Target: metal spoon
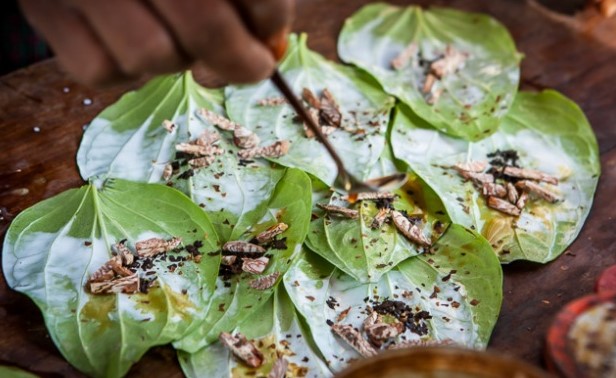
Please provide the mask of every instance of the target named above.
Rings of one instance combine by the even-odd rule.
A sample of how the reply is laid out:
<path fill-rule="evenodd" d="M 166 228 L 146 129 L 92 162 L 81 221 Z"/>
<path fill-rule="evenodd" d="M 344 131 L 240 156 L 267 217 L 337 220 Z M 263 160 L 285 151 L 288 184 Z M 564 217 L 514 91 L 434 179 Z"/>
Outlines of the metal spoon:
<path fill-rule="evenodd" d="M 366 182 L 361 181 L 352 175 L 345 167 L 343 162 L 325 135 L 322 133 L 320 128 L 309 115 L 306 109 L 290 88 L 288 84 L 277 68 L 271 77 L 271 80 L 311 131 L 315 134 L 316 138 L 323 144 L 337 166 L 338 174 L 334 186 L 343 190 L 349 193 L 374 192 L 397 189 L 405 183 L 407 178 L 406 174 L 399 173 L 370 180 Z"/>

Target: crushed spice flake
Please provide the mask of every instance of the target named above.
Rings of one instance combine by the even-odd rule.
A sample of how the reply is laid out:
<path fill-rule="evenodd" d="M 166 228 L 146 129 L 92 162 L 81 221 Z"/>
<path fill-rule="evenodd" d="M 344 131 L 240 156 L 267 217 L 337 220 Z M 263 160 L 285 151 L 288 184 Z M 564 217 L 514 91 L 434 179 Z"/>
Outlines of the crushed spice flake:
<path fill-rule="evenodd" d="M 223 331 L 219 336 L 219 340 L 225 347 L 231 351 L 233 355 L 247 365 L 253 368 L 258 368 L 264 363 L 264 356 L 256 347 L 252 341 L 247 340 L 245 336 L 238 332 L 234 335 Z"/>
<path fill-rule="evenodd" d="M 348 315 L 352 307 L 350 305 L 349 307 L 342 311 L 337 317 L 336 321 L 339 323 L 345 319 Z"/>

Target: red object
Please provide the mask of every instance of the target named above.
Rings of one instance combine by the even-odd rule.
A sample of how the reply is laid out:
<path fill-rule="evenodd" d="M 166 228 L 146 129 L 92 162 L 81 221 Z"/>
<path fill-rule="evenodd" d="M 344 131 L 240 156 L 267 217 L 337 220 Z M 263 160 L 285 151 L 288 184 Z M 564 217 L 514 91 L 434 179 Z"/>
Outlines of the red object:
<path fill-rule="evenodd" d="M 578 299 L 571 302 L 562 309 L 556 317 L 548 331 L 547 337 L 546 356 L 547 367 L 552 372 L 567 378 L 581 377 L 585 376 L 585 374 L 576 360 L 571 345 L 570 331 L 578 318 L 587 311 L 598 305 L 606 303 L 616 303 L 616 264 L 603 271 L 597 281 L 595 287 L 596 294 L 592 294 Z"/>
<path fill-rule="evenodd" d="M 598 293 L 608 292 L 609 291 L 616 292 L 616 265 L 613 265 L 602 272 L 599 278 L 596 283 L 595 287 L 595 291 Z"/>

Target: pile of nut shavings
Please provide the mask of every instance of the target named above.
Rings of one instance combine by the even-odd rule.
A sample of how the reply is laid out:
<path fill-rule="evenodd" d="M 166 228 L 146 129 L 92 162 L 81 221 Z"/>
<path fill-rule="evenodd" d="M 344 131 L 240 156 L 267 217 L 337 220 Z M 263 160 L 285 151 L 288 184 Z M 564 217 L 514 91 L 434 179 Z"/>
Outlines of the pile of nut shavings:
<path fill-rule="evenodd" d="M 486 199 L 488 207 L 512 216 L 519 216 L 526 205 L 530 196 L 552 203 L 559 201 L 559 196 L 553 192 L 554 188 L 559 182 L 557 178 L 537 170 L 523 168 L 518 165 L 519 156 L 516 150 L 498 150 L 486 156 L 491 159 L 489 163 L 485 161 L 474 161 L 456 164 L 454 168 L 464 179 L 472 181 L 474 185 Z"/>
<path fill-rule="evenodd" d="M 423 56 L 416 42 L 412 42 L 395 58 L 391 61 L 391 65 L 394 70 L 401 70 L 407 66 L 410 62 L 416 67 L 421 69 L 425 78 L 422 88 L 422 92 L 427 96 L 426 100 L 428 104 L 433 105 L 437 103 L 444 90 L 442 86 L 437 89 L 433 90 L 434 84 L 438 81 L 442 80 L 447 76 L 456 72 L 462 67 L 470 54 L 455 49 L 452 45 L 447 45 L 444 51 L 438 58 L 431 60 L 426 60 Z"/>
<path fill-rule="evenodd" d="M 198 264 L 203 256 L 199 250 L 203 245 L 201 241 L 195 241 L 192 245 L 182 246 L 180 238 L 174 237 L 168 240 L 157 238 L 152 238 L 135 243 L 135 253 L 126 244 L 126 239 L 116 243 L 112 248 L 112 258 L 90 276 L 86 284 L 86 289 L 93 294 L 101 294 L 123 293 L 128 294 L 145 293 L 156 284 L 157 276 L 154 266 L 163 266 L 170 272 L 174 272 L 178 267 L 182 267 L 186 261 L 193 261 Z M 182 274 L 181 270 L 178 274 Z"/>
<path fill-rule="evenodd" d="M 249 242 L 243 241 L 230 241 L 225 243 L 222 248 L 222 256 L 219 270 L 219 274 L 224 281 L 228 281 L 234 276 L 243 272 L 253 275 L 261 275 L 266 270 L 272 256 L 268 251 L 275 250 L 286 249 L 286 238 L 276 238 L 288 229 L 288 225 L 284 223 L 277 223 L 259 234 Z M 265 290 L 273 287 L 280 275 L 279 271 L 267 275 L 258 277 L 249 282 L 249 286 L 257 290 Z"/>
<path fill-rule="evenodd" d="M 421 337 L 426 336 L 429 331 L 426 322 L 432 318 L 429 312 L 417 308 L 413 308 L 401 301 L 385 299 L 382 303 L 371 299 L 370 303 L 362 313 L 366 315 L 362 325 L 362 332 L 351 325 L 342 323 L 350 311 L 350 308 L 342 311 L 335 322 L 328 320 L 327 322 L 333 332 L 364 357 L 370 357 L 376 355 L 379 350 L 390 349 L 397 349 L 417 345 L 425 344 L 425 342 L 408 340 L 404 334 L 407 330 Z M 338 304 L 333 297 L 327 303 L 330 308 L 334 309 Z"/>
<path fill-rule="evenodd" d="M 163 172 L 163 180 L 168 181 L 174 174 L 180 179 L 187 179 L 194 175 L 195 170 L 212 165 L 218 157 L 227 152 L 220 144 L 221 136 L 218 132 L 206 130 L 194 140 L 176 145 L 176 153 L 175 160 L 166 165 Z M 241 163 L 245 163 L 257 158 L 277 158 L 287 154 L 291 143 L 286 140 L 280 140 L 268 146 L 260 146 L 261 140 L 254 132 L 212 111 L 202 108 L 198 113 L 201 118 L 214 125 L 221 130 L 232 133 L 233 144 L 238 148 L 237 155 Z M 176 128 L 174 124 L 169 121 L 165 121 L 162 126 L 169 132 L 173 132 Z M 188 166 L 189 168 L 180 172 L 182 166 Z"/>
<path fill-rule="evenodd" d="M 357 194 L 355 201 L 360 203 L 364 201 L 374 201 L 378 209 L 378 212 L 371 223 L 371 229 L 381 229 L 385 223 L 393 223 L 397 230 L 409 240 L 418 246 L 429 247 L 432 245 L 432 241 L 423 234 L 423 216 L 411 215 L 403 210 L 396 210 L 393 205 L 396 195 L 390 192 L 364 192 Z M 342 206 L 327 204 L 317 204 L 317 207 L 323 210 L 330 216 L 334 216 L 352 219 L 358 219 L 360 211 Z M 341 199 L 349 201 L 349 197 L 346 196 Z"/>
<path fill-rule="evenodd" d="M 284 378 L 288 375 L 294 377 L 305 377 L 308 373 L 308 368 L 288 361 L 286 357 L 295 356 L 295 353 L 291 350 L 289 342 L 285 339 L 278 341 L 268 338 L 256 340 L 248 340 L 242 333 L 238 332 L 234 335 L 223 331 L 219 336 L 219 340 L 235 357 L 238 360 L 248 367 L 256 369 L 266 364 L 267 357 L 263 354 L 262 350 L 264 350 L 275 359 L 267 376 L 269 378 Z M 306 356 L 301 360 L 307 363 L 310 359 Z M 298 333 L 297 338 L 302 337 Z M 293 336 L 289 334 L 287 338 Z"/>

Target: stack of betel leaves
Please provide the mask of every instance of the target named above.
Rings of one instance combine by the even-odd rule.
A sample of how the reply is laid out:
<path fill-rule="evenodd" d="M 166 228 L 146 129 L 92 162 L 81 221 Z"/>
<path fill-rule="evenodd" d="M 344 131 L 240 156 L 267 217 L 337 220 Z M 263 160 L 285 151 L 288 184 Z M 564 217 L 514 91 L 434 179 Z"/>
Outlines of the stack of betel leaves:
<path fill-rule="evenodd" d="M 488 16 L 438 8 L 429 9 L 373 4 L 363 8 L 346 21 L 338 41 L 339 56 L 350 66 L 331 62 L 307 48 L 305 35 L 293 36 L 279 68 L 356 177 L 367 179 L 401 171 L 409 172 L 409 183 L 394 192 L 362 193 L 355 202 L 330 188 L 336 176 L 335 164 L 270 82 L 211 90 L 199 86 L 189 73 L 156 78 L 103 111 L 86 129 L 77 157 L 81 175 L 89 184 L 48 199 L 19 214 L 7 234 L 3 252 L 4 273 L 9 286 L 30 296 L 42 310 L 49 333 L 68 362 L 90 376 L 122 377 L 151 346 L 173 343 L 185 374 L 190 377 L 329 377 L 357 359 L 390 349 L 443 344 L 485 349 L 499 313 L 502 299 L 502 263 L 521 259 L 544 263 L 558 257 L 576 237 L 591 207 L 600 169 L 595 136 L 579 107 L 557 92 L 517 93 L 521 57 L 505 28 Z"/>

